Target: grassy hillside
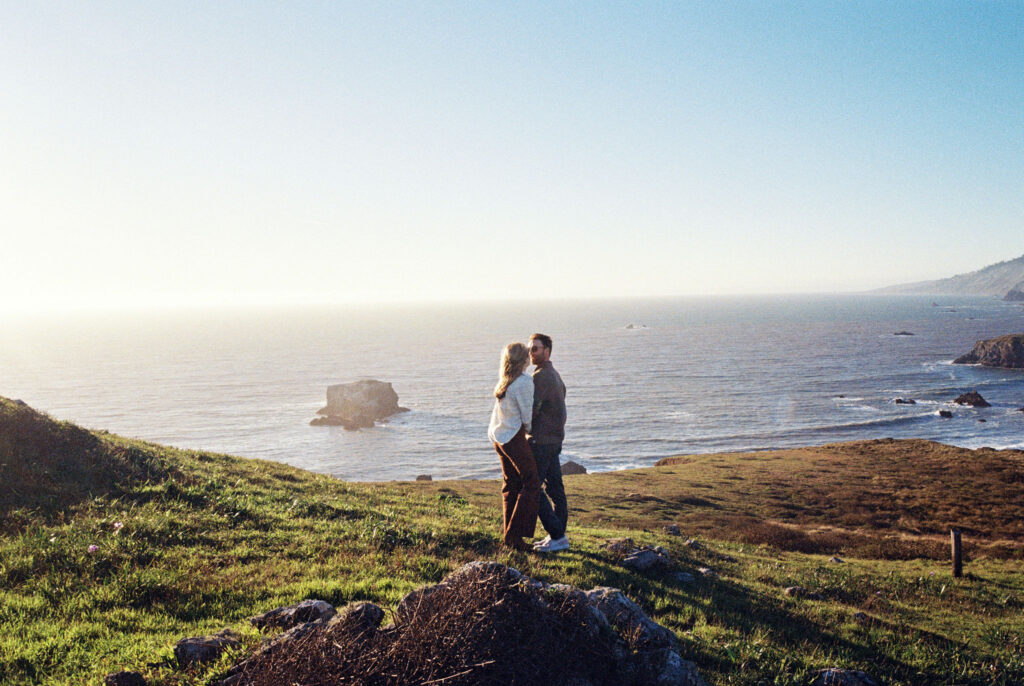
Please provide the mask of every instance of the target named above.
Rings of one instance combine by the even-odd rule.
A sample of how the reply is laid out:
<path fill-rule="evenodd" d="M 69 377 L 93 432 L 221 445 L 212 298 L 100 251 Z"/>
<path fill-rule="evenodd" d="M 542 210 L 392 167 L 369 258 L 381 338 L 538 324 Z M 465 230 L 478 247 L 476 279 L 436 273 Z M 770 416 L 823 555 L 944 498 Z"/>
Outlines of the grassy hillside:
<path fill-rule="evenodd" d="M 495 482 L 353 484 L 269 462 L 168 448 L 85 431 L 0 399 L 0 494 L 4 525 L 0 538 L 0 684 L 100 683 L 104 673 L 124 668 L 139 669 L 155 684 L 207 684 L 224 664 L 189 673 L 176 672 L 169 661 L 176 639 L 232 627 L 252 646 L 260 639 L 245 619 L 258 612 L 313 596 L 337 604 L 366 599 L 391 608 L 403 594 L 472 559 L 497 559 L 546 581 L 620 587 L 677 635 L 710 684 L 805 684 L 813 670 L 828 666 L 859 667 L 892 684 L 1011 684 L 1024 682 L 1024 569 L 1014 556 L 1022 541 L 1009 513 L 1021 502 L 1020 453 L 969 451 L 957 456 L 1001 464 L 1002 504 L 980 487 L 969 501 L 990 510 L 992 525 L 979 515 L 966 538 L 973 556 L 964 579 L 950 579 L 945 562 L 924 558 L 893 560 L 884 546 L 871 556 L 858 537 L 884 540 L 887 533 L 938 541 L 948 523 L 961 519 L 954 493 L 930 514 L 912 474 L 918 464 L 940 469 L 944 447 L 937 446 L 929 459 L 909 463 L 899 451 L 912 445 L 884 444 L 854 444 L 874 455 L 866 466 L 838 445 L 813 451 L 691 457 L 660 468 L 569 478 L 573 550 L 548 557 L 503 552 L 497 545 L 498 488 Z M 607 539 L 626 535 L 639 542 L 666 546 L 683 571 L 711 566 L 719 575 L 681 584 L 671 573 L 645 574 L 628 571 L 602 546 Z M 821 548 L 814 531 L 835 524 L 830 545 L 862 552 L 833 564 L 825 554 L 800 552 L 799 533 Z M 703 537 L 696 548 L 660 530 L 669 521 Z M 883 514 L 856 521 L 853 493 L 869 494 L 863 506 Z M 760 543 L 754 523 L 796 533 Z M 782 590 L 796 584 L 822 594 L 823 600 L 788 597 Z M 851 481 L 850 469 L 876 475 L 864 483 Z M 903 520 L 897 514 L 916 502 L 918 508 Z M 951 461 L 942 477 L 965 467 Z M 907 469 L 905 495 L 896 488 Z M 802 463 L 807 472 L 787 471 Z"/>
<path fill-rule="evenodd" d="M 961 528 L 974 556 L 1024 559 L 1024 523 L 1019 505 L 1024 494 L 1024 452 L 1016 450 L 963 449 L 923 440 L 880 439 L 789 450 L 683 456 L 663 459 L 657 467 L 565 478 L 575 520 L 584 524 L 629 529 L 658 528 L 673 522 L 690 534 L 754 544 L 767 543 L 787 550 L 827 554 L 841 553 L 886 559 L 949 558 L 949 529 Z M 493 482 L 467 482 L 456 485 L 437 483 L 425 487 L 441 494 L 452 489 L 484 508 L 493 504 Z M 418 484 L 404 488 L 424 489 Z"/>

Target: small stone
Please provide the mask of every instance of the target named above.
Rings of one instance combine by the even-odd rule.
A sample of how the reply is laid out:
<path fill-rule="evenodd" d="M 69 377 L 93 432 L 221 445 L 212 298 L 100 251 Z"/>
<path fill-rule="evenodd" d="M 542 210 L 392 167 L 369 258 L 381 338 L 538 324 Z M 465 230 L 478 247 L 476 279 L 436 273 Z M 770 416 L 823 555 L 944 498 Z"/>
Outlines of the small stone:
<path fill-rule="evenodd" d="M 666 526 L 665 525 L 664 529 L 667 534 L 675 536 L 680 536 L 681 532 L 677 524 L 670 524 Z"/>
<path fill-rule="evenodd" d="M 416 481 L 432 481 L 432 475 L 428 474 L 420 474 L 422 475 L 417 475 L 415 478 Z"/>
<path fill-rule="evenodd" d="M 833 556 L 833 557 L 829 559 L 829 562 L 837 564 L 841 564 L 845 561 L 837 556 Z"/>
<path fill-rule="evenodd" d="M 685 540 L 684 545 L 692 549 L 700 549 L 704 546 L 696 539 L 691 539 Z"/>
<path fill-rule="evenodd" d="M 718 577 L 718 573 L 714 570 L 710 568 L 706 567 L 701 567 L 697 569 L 697 572 L 706 578 L 714 578 Z"/>
<path fill-rule="evenodd" d="M 952 418 L 953 416 L 952 412 L 948 410 L 939 410 L 938 415 L 943 418 Z"/>
<path fill-rule="evenodd" d="M 104 679 L 104 686 L 146 686 L 146 680 L 141 674 L 133 671 L 120 671 L 122 672 L 113 673 L 106 675 Z"/>
<path fill-rule="evenodd" d="M 795 597 L 800 597 L 804 595 L 806 591 L 803 587 L 797 586 L 792 586 L 784 589 L 784 593 L 788 596 Z"/>

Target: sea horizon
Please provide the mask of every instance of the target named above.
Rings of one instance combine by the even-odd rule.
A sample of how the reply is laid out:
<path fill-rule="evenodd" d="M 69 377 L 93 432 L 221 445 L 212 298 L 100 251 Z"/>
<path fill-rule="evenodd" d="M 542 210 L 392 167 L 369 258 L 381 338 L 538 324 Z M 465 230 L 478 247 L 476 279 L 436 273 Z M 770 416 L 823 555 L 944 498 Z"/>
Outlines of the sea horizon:
<path fill-rule="evenodd" d="M 924 438 L 964 447 L 1022 447 L 1024 372 L 951 365 L 979 339 L 1024 330 L 1024 308 L 989 297 L 842 294 L 732 295 L 507 302 L 366 306 L 253 307 L 17 318 L 0 335 L 0 395 L 19 399 L 59 419 L 173 446 L 275 460 L 352 480 L 411 479 L 422 473 L 438 478 L 495 478 L 500 470 L 485 435 L 499 351 L 504 344 L 541 330 L 555 338 L 552 360 L 567 382 L 569 418 L 563 456 L 595 472 L 652 465 L 659 458 L 678 454 L 762 450 L 871 438 Z M 307 425 L 323 403 L 327 385 L 371 377 L 393 384 L 408 412 L 376 427 L 355 432 Z M 994 406 L 985 410 L 950 405 L 958 391 L 977 388 Z M 913 406 L 892 403 L 902 395 L 916 399 Z M 947 407 L 956 413 L 950 421 L 937 416 Z"/>

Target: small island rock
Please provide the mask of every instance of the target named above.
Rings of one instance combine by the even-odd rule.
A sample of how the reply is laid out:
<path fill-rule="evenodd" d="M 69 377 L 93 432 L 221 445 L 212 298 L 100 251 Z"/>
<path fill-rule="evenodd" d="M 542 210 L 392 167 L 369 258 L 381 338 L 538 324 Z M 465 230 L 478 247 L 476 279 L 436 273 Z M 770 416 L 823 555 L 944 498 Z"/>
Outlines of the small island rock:
<path fill-rule="evenodd" d="M 1007 292 L 1003 299 L 1005 301 L 1016 302 L 1020 302 L 1024 301 L 1024 284 L 1019 284 Z"/>
<path fill-rule="evenodd" d="M 989 407 L 990 405 L 980 394 L 975 391 L 971 391 L 971 392 L 963 394 L 956 398 L 955 403 L 962 405 L 969 405 L 975 407 Z"/>
<path fill-rule="evenodd" d="M 309 423 L 315 426 L 341 426 L 348 430 L 373 427 L 377 421 L 381 421 L 397 413 L 408 410 L 398 405 L 398 396 L 390 383 L 369 379 L 354 382 L 331 385 L 326 390 L 327 404 L 316 413 L 323 416 L 316 418 Z"/>
<path fill-rule="evenodd" d="M 978 341 L 970 352 L 954 360 L 954 364 L 980 364 L 984 366 L 1008 368 L 1024 368 L 1024 334 L 1011 334 L 995 338 Z"/>

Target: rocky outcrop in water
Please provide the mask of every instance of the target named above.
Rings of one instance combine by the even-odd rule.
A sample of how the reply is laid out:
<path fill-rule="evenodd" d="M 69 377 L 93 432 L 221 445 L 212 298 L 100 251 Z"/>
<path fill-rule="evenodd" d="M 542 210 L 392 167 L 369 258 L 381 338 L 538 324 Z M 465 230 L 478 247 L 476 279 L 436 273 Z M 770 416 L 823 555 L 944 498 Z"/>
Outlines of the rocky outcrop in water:
<path fill-rule="evenodd" d="M 314 426 L 341 426 L 348 430 L 373 427 L 377 421 L 381 421 L 397 413 L 409 410 L 398 405 L 398 396 L 390 383 L 369 379 L 354 382 L 331 385 L 326 390 L 327 404 L 316 413 L 323 416 L 311 420 L 310 424 Z"/>
<path fill-rule="evenodd" d="M 954 360 L 954 364 L 980 364 L 984 366 L 1008 368 L 1024 368 L 1024 334 L 1010 334 L 991 339 L 978 341 L 970 352 Z"/>
<path fill-rule="evenodd" d="M 956 398 L 954 402 L 961 405 L 967 405 L 975 407 L 990 407 L 990 405 L 977 391 L 973 391 L 962 394 Z"/>

